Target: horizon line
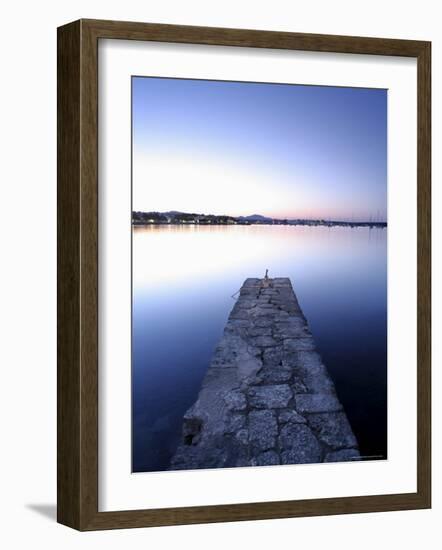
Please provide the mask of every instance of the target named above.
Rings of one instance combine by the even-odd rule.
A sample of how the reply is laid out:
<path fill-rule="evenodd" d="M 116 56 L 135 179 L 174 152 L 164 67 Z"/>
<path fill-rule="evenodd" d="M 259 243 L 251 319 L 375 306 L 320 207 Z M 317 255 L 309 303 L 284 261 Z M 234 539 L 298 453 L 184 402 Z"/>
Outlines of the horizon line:
<path fill-rule="evenodd" d="M 132 213 L 141 213 L 146 214 L 146 213 L 169 214 L 181 214 L 201 216 L 211 216 L 237 218 L 250 218 L 258 216 L 264 219 L 270 219 L 280 221 L 317 221 L 334 222 L 357 223 L 378 223 L 387 224 L 387 219 L 375 219 L 374 215 L 371 219 L 362 218 L 358 219 L 352 218 L 344 219 L 346 218 L 323 217 L 325 216 L 319 217 L 282 216 L 281 217 L 277 216 L 264 215 L 256 213 L 250 214 L 232 215 L 223 213 L 219 214 L 199 212 L 194 212 L 179 210 L 142 210 L 132 209 Z"/>

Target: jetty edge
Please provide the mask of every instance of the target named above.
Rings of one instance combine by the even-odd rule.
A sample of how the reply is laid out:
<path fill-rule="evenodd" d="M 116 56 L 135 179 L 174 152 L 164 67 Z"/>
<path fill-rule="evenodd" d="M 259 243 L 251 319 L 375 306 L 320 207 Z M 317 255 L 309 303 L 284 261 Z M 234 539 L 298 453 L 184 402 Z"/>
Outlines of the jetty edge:
<path fill-rule="evenodd" d="M 230 314 L 222 336 L 206 372 L 197 400 L 186 412 L 183 419 L 182 440 L 171 460 L 168 470 L 199 469 L 349 461 L 360 460 L 358 444 L 342 406 L 336 394 L 334 385 L 317 351 L 308 324 L 300 307 L 289 278 L 268 278 L 247 278 L 240 290 L 239 296 Z"/>

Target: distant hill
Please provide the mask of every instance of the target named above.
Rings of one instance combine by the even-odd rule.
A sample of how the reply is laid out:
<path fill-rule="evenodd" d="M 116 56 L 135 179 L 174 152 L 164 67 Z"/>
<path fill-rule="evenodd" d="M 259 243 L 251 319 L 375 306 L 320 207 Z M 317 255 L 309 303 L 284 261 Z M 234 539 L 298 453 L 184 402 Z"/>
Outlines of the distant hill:
<path fill-rule="evenodd" d="M 270 222 L 274 219 L 257 214 L 252 214 L 254 215 L 245 216 L 241 216 L 237 219 L 241 220 L 253 222 L 261 221 L 262 222 Z"/>

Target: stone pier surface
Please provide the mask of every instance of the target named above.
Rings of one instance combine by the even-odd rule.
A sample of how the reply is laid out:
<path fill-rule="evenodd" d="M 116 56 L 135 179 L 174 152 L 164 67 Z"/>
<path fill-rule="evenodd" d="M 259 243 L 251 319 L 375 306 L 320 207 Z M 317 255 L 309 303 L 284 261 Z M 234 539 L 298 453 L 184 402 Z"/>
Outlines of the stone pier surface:
<path fill-rule="evenodd" d="M 349 461 L 360 459 L 357 442 L 335 390 L 334 385 L 316 349 L 313 338 L 288 278 L 259 279 L 250 278 L 245 281 L 227 322 L 222 339 L 216 349 L 202 384 L 197 400 L 184 415 L 182 441 L 171 461 L 170 470 Z"/>

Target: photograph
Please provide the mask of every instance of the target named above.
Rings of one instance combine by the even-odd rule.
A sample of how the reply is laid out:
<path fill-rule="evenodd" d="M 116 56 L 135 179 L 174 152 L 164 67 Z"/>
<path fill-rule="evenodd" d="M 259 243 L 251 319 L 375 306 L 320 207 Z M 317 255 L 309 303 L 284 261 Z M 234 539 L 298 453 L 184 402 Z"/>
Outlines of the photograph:
<path fill-rule="evenodd" d="M 387 460 L 387 133 L 388 89 L 152 77 L 140 75 L 131 77 L 132 171 L 132 284 L 132 473 Z"/>
<path fill-rule="evenodd" d="M 132 20 L 76 19 L 57 28 L 57 522 L 80 531 L 90 531 L 359 514 L 431 509 L 431 36 L 403 38 L 398 26 L 384 37 L 330 29 L 326 34 L 272 27 L 205 26 Z"/>

